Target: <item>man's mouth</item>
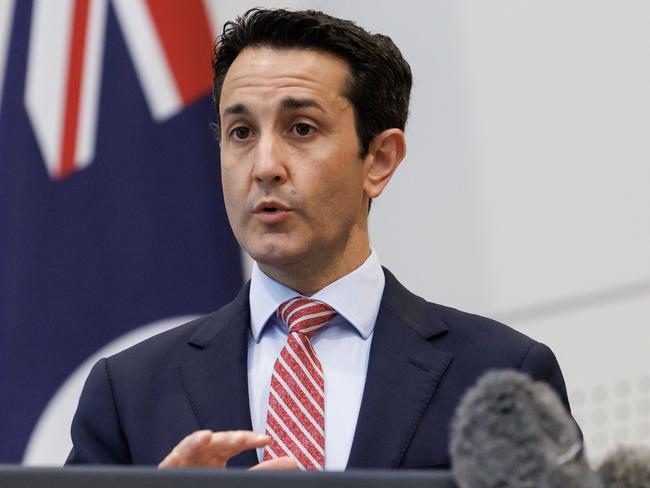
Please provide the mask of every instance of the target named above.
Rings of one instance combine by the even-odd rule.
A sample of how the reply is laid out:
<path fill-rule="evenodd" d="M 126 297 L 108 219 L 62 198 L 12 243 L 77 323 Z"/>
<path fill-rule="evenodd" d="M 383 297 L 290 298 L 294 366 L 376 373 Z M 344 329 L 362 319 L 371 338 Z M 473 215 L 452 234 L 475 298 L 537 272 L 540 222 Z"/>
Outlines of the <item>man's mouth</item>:
<path fill-rule="evenodd" d="M 272 200 L 269 200 L 258 203 L 253 210 L 254 215 L 263 222 L 270 225 L 274 225 L 279 224 L 289 218 L 293 211 L 290 207 L 278 201 Z"/>
<path fill-rule="evenodd" d="M 290 211 L 291 209 L 290 207 L 280 202 L 274 201 L 262 201 L 255 206 L 253 210 L 254 213 L 276 213 Z"/>

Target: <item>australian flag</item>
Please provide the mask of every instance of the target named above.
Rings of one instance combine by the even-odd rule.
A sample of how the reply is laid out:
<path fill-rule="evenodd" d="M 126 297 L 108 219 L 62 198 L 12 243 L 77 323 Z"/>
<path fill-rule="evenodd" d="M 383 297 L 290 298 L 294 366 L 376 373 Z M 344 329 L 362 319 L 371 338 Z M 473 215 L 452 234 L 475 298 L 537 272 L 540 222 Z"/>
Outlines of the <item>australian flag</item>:
<path fill-rule="evenodd" d="M 0 0 L 0 462 L 62 463 L 70 447 L 69 425 L 87 369 L 96 359 L 196 315 L 208 312 L 230 300 L 242 284 L 240 253 L 227 222 L 220 187 L 218 147 L 209 125 L 215 118 L 210 96 L 212 46 L 216 32 L 212 7 L 199 0 Z"/>

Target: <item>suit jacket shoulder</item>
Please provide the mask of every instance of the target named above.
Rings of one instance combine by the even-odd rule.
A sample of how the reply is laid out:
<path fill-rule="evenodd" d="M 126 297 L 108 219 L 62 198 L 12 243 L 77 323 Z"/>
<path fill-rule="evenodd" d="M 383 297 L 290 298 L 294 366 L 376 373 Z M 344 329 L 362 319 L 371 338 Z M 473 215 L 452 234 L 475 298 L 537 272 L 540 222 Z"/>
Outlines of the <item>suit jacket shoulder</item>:
<path fill-rule="evenodd" d="M 505 367 L 528 370 L 537 375 L 544 374 L 542 370 L 538 371 L 536 366 L 543 367 L 539 359 L 556 360 L 547 346 L 504 324 L 492 319 L 458 310 L 453 308 L 430 302 L 412 293 L 400 284 L 389 271 L 385 270 L 387 281 L 386 296 L 382 306 L 400 318 L 421 336 L 435 341 L 436 347 L 448 351 L 456 357 L 455 362 L 462 358 L 476 364 L 492 365 L 492 368 Z"/>
<path fill-rule="evenodd" d="M 249 318 L 248 297 L 248 286 L 244 286 L 234 301 L 213 313 L 152 337 L 113 356 L 100 360 L 93 368 L 84 387 L 71 429 L 73 448 L 67 460 L 68 464 L 86 463 L 95 464 L 158 464 L 181 439 L 195 430 L 208 429 L 216 431 L 240 429 L 250 429 L 246 368 L 246 348 Z M 232 459 L 232 465 L 250 465 L 256 462 L 253 452 Z"/>
<path fill-rule="evenodd" d="M 108 358 L 109 362 L 117 367 L 126 367 L 136 371 L 140 367 L 150 368 L 152 364 L 162 367 L 167 364 L 171 364 L 173 358 L 183 358 L 187 352 L 185 347 L 189 344 L 202 347 L 208 344 L 218 336 L 224 326 L 231 324 L 244 324 L 248 319 L 248 298 L 249 284 L 246 284 L 237 295 L 234 300 L 215 311 L 161 333 L 155 335 Z"/>
<path fill-rule="evenodd" d="M 373 467 L 377 461 L 385 467 L 445 467 L 449 466 L 448 447 L 448 426 L 465 391 L 475 383 L 481 375 L 490 370 L 506 368 L 522 371 L 554 388 L 568 408 L 566 390 L 559 365 L 548 347 L 503 324 L 490 319 L 429 302 L 406 290 L 388 270 L 384 270 L 386 278 L 385 290 L 375 328 L 362 405 L 348 467 Z M 392 442 L 382 441 L 382 432 L 377 426 L 395 425 Z"/>

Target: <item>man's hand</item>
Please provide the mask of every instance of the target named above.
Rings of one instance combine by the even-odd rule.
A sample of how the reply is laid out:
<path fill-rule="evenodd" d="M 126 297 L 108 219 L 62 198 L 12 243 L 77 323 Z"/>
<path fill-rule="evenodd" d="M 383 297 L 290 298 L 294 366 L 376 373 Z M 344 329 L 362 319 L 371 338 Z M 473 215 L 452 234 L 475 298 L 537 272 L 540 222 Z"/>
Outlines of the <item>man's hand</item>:
<path fill-rule="evenodd" d="M 163 468 L 196 467 L 207 467 L 224 468 L 230 458 L 246 450 L 267 446 L 270 440 L 268 436 L 249 431 L 241 431 L 213 432 L 209 430 L 201 430 L 193 433 L 184 438 L 161 462 L 158 467 Z M 288 457 L 282 457 L 260 463 L 251 469 L 255 470 L 288 469 L 298 469 L 295 461 Z"/>

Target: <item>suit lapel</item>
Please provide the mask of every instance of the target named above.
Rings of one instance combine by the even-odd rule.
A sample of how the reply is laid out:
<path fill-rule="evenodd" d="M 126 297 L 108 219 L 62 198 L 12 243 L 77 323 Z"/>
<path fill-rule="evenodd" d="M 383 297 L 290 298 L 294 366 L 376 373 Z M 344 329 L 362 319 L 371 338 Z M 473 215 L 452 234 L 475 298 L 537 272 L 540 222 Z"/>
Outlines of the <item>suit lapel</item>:
<path fill-rule="evenodd" d="M 252 430 L 249 401 L 247 373 L 247 339 L 249 332 L 249 284 L 242 289 L 233 302 L 206 318 L 204 322 L 188 341 L 189 359 L 180 366 L 180 370 L 187 396 L 201 428 L 216 431 L 239 430 Z M 249 450 L 231 459 L 229 466 L 251 467 L 258 462 L 254 449 Z"/>
<path fill-rule="evenodd" d="M 426 306 L 426 302 L 401 286 L 390 272 L 385 269 L 386 285 L 373 335 L 365 386 L 358 420 L 347 468 L 368 468 L 372 467 L 393 468 L 398 466 L 415 431 L 422 415 L 452 359 L 450 354 L 435 349 L 429 341 L 432 337 L 446 332 L 447 328 L 443 322 L 432 315 Z"/>

